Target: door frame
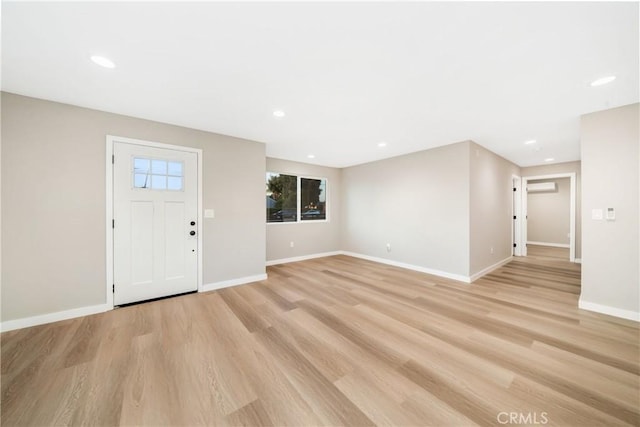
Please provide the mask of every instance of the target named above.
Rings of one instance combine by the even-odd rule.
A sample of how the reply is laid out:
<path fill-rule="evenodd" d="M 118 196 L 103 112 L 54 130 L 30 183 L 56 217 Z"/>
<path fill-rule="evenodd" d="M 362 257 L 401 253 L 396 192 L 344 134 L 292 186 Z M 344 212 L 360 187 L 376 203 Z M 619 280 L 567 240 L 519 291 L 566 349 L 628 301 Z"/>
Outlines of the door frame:
<path fill-rule="evenodd" d="M 105 218 L 106 240 L 106 302 L 107 310 L 114 308 L 114 296 L 113 292 L 114 278 L 114 257 L 113 250 L 114 246 L 113 225 L 113 211 L 114 199 L 113 176 L 113 165 L 114 143 L 116 142 L 147 147 L 167 149 L 185 152 L 195 153 L 197 158 L 197 217 L 198 225 L 197 288 L 198 292 L 202 291 L 203 276 L 202 272 L 203 268 L 202 262 L 203 256 L 202 252 L 203 242 L 202 236 L 203 226 L 203 216 L 202 212 L 203 198 L 202 149 L 123 137 L 110 135 L 106 135 L 106 156 L 105 160 L 106 170 L 106 214 Z"/>
<path fill-rule="evenodd" d="M 561 178 L 570 178 L 570 224 L 569 262 L 575 262 L 576 242 L 576 172 L 563 173 L 543 175 L 522 177 L 522 190 L 523 188 L 521 225 L 523 246 L 522 247 L 522 255 L 527 256 L 527 250 L 526 243 L 527 241 L 527 214 L 528 192 L 526 192 L 528 181 L 535 180 Z"/>

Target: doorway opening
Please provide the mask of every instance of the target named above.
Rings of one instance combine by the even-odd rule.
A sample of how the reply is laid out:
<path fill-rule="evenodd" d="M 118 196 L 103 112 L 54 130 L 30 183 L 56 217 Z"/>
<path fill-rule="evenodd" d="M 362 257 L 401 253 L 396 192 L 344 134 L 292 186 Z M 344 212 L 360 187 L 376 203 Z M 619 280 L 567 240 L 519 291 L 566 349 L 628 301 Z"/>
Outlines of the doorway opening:
<path fill-rule="evenodd" d="M 566 259 L 575 263 L 576 245 L 576 173 L 565 173 L 526 177 L 522 177 L 522 214 L 521 218 L 522 252 L 523 257 L 529 255 L 546 257 Z"/>

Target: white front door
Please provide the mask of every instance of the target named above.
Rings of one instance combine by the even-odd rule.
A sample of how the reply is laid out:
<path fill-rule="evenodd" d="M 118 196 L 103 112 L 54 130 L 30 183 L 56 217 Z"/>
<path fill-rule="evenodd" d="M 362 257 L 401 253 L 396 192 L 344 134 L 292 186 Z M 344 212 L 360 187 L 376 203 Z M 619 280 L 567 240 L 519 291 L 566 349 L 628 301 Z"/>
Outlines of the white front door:
<path fill-rule="evenodd" d="M 197 153 L 119 142 L 113 142 L 113 180 L 114 296 L 114 306 L 197 290 L 198 276 L 198 249 L 199 227 L 198 220 Z"/>

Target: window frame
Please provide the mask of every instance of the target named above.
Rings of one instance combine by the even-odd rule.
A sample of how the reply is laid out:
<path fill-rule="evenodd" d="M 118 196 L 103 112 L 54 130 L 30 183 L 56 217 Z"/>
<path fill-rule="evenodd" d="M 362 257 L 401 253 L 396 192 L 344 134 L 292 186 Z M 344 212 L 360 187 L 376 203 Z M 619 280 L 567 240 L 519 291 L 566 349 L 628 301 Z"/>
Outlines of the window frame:
<path fill-rule="evenodd" d="M 185 166 L 183 161 L 178 161 L 170 159 L 158 157 L 149 157 L 131 156 L 131 180 L 132 190 L 137 191 L 184 192 L 186 183 L 185 184 L 184 174 Z M 154 176 L 165 177 L 166 188 L 154 188 L 152 183 L 149 187 L 137 187 L 135 181 L 137 175 L 144 175 L 141 173 L 136 173 L 135 163 L 137 159 L 149 161 L 149 171 L 145 175 L 150 178 L 150 182 L 151 184 Z M 153 161 L 161 161 L 166 163 L 166 170 L 165 174 L 153 174 Z M 179 163 L 181 166 L 181 175 L 176 175 L 170 174 L 169 169 L 169 163 Z M 180 178 L 181 182 L 181 187 L 178 189 L 171 189 L 168 182 L 169 178 Z"/>
<path fill-rule="evenodd" d="M 265 174 L 265 180 L 267 174 L 272 174 L 294 176 L 296 177 L 296 187 L 297 191 L 296 198 L 296 221 L 275 221 L 271 222 L 265 219 L 265 223 L 268 225 L 277 224 L 281 225 L 286 224 L 299 224 L 322 223 L 330 222 L 330 206 L 329 179 L 325 177 L 321 177 L 302 174 L 298 174 L 291 172 L 279 172 L 267 170 Z M 303 220 L 301 216 L 302 212 L 301 201 L 301 179 L 318 180 L 325 180 L 325 219 Z"/>

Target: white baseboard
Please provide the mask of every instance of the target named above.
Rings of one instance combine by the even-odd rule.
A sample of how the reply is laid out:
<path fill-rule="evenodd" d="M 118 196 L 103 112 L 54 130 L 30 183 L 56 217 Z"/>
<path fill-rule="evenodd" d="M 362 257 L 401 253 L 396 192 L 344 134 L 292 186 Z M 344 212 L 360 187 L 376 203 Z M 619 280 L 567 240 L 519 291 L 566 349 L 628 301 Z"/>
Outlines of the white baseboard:
<path fill-rule="evenodd" d="M 344 253 L 341 251 L 335 251 L 331 252 L 319 253 L 307 255 L 282 259 L 270 260 L 266 262 L 266 266 L 269 266 L 281 264 L 302 261 L 317 258 L 340 255 Z"/>
<path fill-rule="evenodd" d="M 97 305 L 84 307 L 18 319 L 5 321 L 0 323 L 0 331 L 3 332 L 30 327 L 80 317 L 104 312 L 114 309 L 107 304 Z M 251 276 L 203 285 L 198 292 L 205 292 L 228 287 L 249 283 L 265 280 L 267 279 L 267 274 L 262 274 Z"/>
<path fill-rule="evenodd" d="M 570 248 L 570 244 L 562 244 L 545 242 L 529 241 L 527 241 L 527 245 L 547 246 L 548 247 L 566 248 Z"/>
<path fill-rule="evenodd" d="M 112 309 L 106 304 L 97 305 L 84 307 L 62 311 L 29 317 L 18 319 L 5 321 L 0 324 L 0 330 L 3 332 L 30 327 L 79 317 L 100 313 Z"/>
<path fill-rule="evenodd" d="M 391 260 L 367 255 L 346 251 L 342 251 L 342 255 L 350 256 L 367 260 L 380 263 L 408 269 L 437 276 L 455 280 L 466 283 L 470 283 L 472 279 L 468 276 L 465 276 L 446 272 L 414 265 Z"/>
<path fill-rule="evenodd" d="M 599 304 L 585 301 L 581 297 L 579 300 L 579 308 L 585 310 L 591 311 L 612 316 L 626 319 L 638 322 L 640 322 L 640 312 L 637 312 Z"/>
<path fill-rule="evenodd" d="M 580 258 L 575 258 L 574 262 L 580 264 L 582 263 L 582 259 Z"/>
<path fill-rule="evenodd" d="M 510 256 L 506 258 L 482 270 L 481 271 L 470 276 L 470 282 L 474 282 L 475 281 L 481 277 L 497 269 L 510 262 L 513 258 L 513 256 Z"/>
<path fill-rule="evenodd" d="M 465 276 L 405 263 L 367 255 L 346 251 L 334 251 L 332 252 L 320 253 L 296 257 L 267 261 L 266 265 L 268 266 L 301 261 L 318 258 L 339 255 L 345 255 L 380 263 L 408 269 L 451 279 L 466 283 L 470 283 L 511 261 L 513 257 L 509 257 L 494 264 L 471 276 Z"/>
<path fill-rule="evenodd" d="M 266 280 L 267 278 L 267 273 L 234 279 L 206 284 L 202 285 L 198 292 L 206 292 L 229 287 L 250 283 Z"/>

